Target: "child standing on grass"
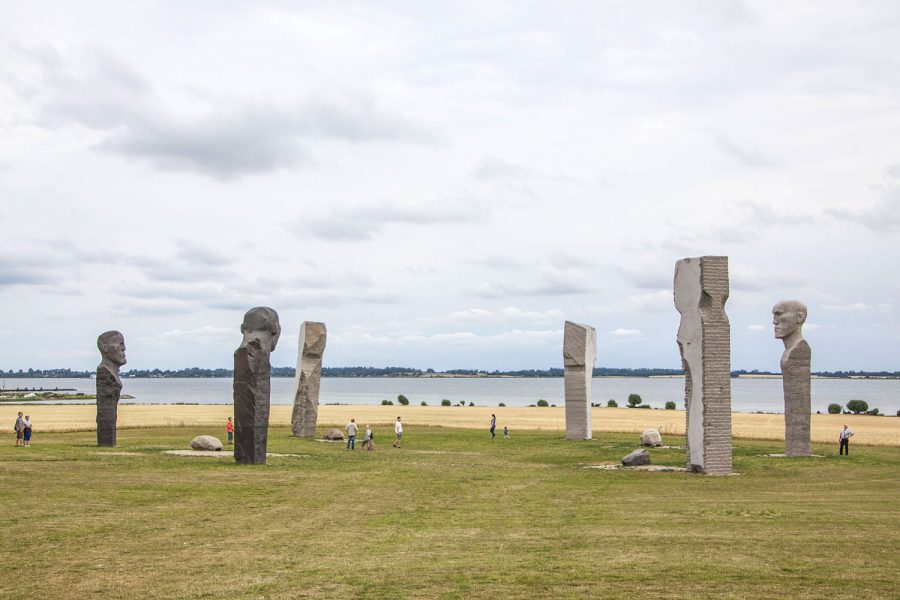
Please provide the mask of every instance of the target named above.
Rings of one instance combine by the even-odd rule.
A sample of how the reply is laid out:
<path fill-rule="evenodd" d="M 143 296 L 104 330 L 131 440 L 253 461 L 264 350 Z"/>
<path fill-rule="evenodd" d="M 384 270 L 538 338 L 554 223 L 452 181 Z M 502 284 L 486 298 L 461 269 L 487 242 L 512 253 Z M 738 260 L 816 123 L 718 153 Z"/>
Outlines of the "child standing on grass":
<path fill-rule="evenodd" d="M 228 445 L 232 445 L 233 442 L 234 428 L 232 417 L 228 417 L 226 427 L 227 441 Z"/>
<path fill-rule="evenodd" d="M 32 424 L 28 415 L 25 415 L 23 423 L 23 437 L 24 447 L 30 447 L 30 442 L 32 435 Z"/>
<path fill-rule="evenodd" d="M 20 411 L 15 422 L 14 429 L 16 433 L 16 440 L 15 447 L 24 446 L 23 440 L 24 434 L 24 426 L 23 413 Z"/>
<path fill-rule="evenodd" d="M 503 431 L 505 440 L 510 438 L 508 426 L 504 426 L 504 430 Z"/>
<path fill-rule="evenodd" d="M 395 429 L 396 439 L 394 443 L 393 442 L 393 447 L 398 448 L 402 447 L 400 445 L 403 432 L 403 428 L 402 426 L 401 419 L 398 415 L 395 425 Z"/>

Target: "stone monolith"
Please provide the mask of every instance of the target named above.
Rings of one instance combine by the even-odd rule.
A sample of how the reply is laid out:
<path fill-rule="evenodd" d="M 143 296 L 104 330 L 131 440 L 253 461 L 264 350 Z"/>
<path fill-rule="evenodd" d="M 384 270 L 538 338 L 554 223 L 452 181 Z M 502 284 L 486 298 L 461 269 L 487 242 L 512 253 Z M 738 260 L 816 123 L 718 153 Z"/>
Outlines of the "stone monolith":
<path fill-rule="evenodd" d="M 689 470 L 710 474 L 729 474 L 732 468 L 731 400 L 730 375 L 730 326 L 724 307 L 729 295 L 728 258 L 719 256 L 680 259 L 676 264 L 674 283 L 674 301 L 681 318 L 677 339 L 685 375 L 686 433 L 687 466 Z"/>
<path fill-rule="evenodd" d="M 234 354 L 233 394 L 235 421 L 235 431 L 234 454 L 236 462 L 244 464 L 266 464 L 267 435 L 270 407 L 270 353 L 275 349 L 281 331 L 277 313 L 269 307 L 255 307 L 245 314 L 241 328 L 244 340 Z"/>
<path fill-rule="evenodd" d="M 575 440 L 586 440 L 592 438 L 591 397 L 591 385 L 593 369 L 596 357 L 596 331 L 593 327 L 566 321 L 564 329 L 564 346 L 563 350 L 564 368 L 566 439 Z"/>
<path fill-rule="evenodd" d="M 97 445 L 103 447 L 116 447 L 117 417 L 117 409 L 122 387 L 122 382 L 119 375 L 119 368 L 126 363 L 124 336 L 119 331 L 108 331 L 98 336 L 97 345 L 102 357 L 96 373 L 96 403 Z"/>
<path fill-rule="evenodd" d="M 293 435 L 298 437 L 312 438 L 315 433 L 317 418 L 322 361 L 326 343 L 327 333 L 325 323 L 305 321 L 301 325 L 299 336 L 298 351 L 294 389 L 294 402 L 291 422 Z"/>
<path fill-rule="evenodd" d="M 780 361 L 782 376 L 784 397 L 785 441 L 787 456 L 811 456 L 810 434 L 811 414 L 811 348 L 802 336 L 802 327 L 808 314 L 806 305 L 796 300 L 785 300 L 776 304 L 772 311 L 776 338 L 782 340 L 785 348 Z"/>

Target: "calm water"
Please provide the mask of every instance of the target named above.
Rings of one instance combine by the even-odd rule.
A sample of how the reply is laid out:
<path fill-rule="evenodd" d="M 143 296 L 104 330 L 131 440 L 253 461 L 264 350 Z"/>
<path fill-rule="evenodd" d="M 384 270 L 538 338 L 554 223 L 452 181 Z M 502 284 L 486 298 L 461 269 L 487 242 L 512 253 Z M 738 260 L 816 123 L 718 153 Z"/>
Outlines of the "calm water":
<path fill-rule="evenodd" d="M 540 399 L 563 406 L 563 378 L 456 379 L 375 378 L 322 378 L 319 403 L 378 404 L 384 399 L 396 400 L 397 394 L 404 394 L 415 406 L 424 401 L 431 405 L 439 405 L 441 400 L 473 402 L 480 406 L 495 406 L 501 402 L 509 406 L 526 406 Z M 205 379 L 124 379 L 123 393 L 136 397 L 128 402 L 169 404 L 176 403 L 231 404 L 231 378 L 210 378 Z M 846 404 L 849 399 L 862 399 L 885 414 L 895 415 L 900 407 L 900 380 L 854 380 L 814 379 L 812 383 L 813 411 L 827 412 L 828 403 Z M 605 405 L 607 399 L 614 399 L 622 406 L 626 406 L 628 394 L 637 392 L 648 405 L 662 409 L 667 401 L 674 401 L 679 408 L 683 407 L 683 379 L 611 378 L 594 378 L 593 383 L 593 400 Z M 732 379 L 732 409 L 737 412 L 783 412 L 781 379 Z M 72 388 L 85 393 L 94 393 L 95 381 L 87 379 L 4 379 L 3 387 Z M 272 378 L 272 403 L 277 404 L 292 404 L 293 380 L 289 378 Z"/>

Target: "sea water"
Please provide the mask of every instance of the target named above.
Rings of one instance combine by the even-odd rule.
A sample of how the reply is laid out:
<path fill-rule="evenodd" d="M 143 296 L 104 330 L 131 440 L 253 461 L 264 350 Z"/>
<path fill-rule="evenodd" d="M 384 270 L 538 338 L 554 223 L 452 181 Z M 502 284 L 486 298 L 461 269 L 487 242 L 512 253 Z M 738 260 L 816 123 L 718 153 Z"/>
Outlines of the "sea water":
<path fill-rule="evenodd" d="M 563 378 L 322 378 L 321 383 L 320 404 L 380 404 L 384 399 L 397 403 L 397 395 L 404 394 L 413 406 L 425 402 L 431 406 L 439 405 L 444 398 L 455 404 L 472 402 L 477 406 L 496 406 L 501 402 L 508 406 L 528 406 L 542 399 L 559 406 L 564 404 Z M 155 404 L 230 404 L 232 400 L 232 382 L 230 378 L 124 378 L 122 393 L 135 397 L 124 402 Z M 812 410 L 825 413 L 830 403 L 845 405 L 850 399 L 861 399 L 884 414 L 895 415 L 900 408 L 900 380 L 862 379 L 812 379 Z M 644 402 L 654 408 L 663 408 L 668 401 L 675 402 L 678 408 L 684 408 L 684 379 L 679 377 L 659 378 L 610 377 L 592 379 L 592 401 L 605 406 L 611 398 L 621 407 L 626 406 L 629 394 L 639 394 Z M 732 379 L 732 410 L 736 412 L 784 412 L 781 379 L 738 379 Z M 3 388 L 71 388 L 87 394 L 95 393 L 95 381 L 90 379 L 1 379 Z M 272 404 L 292 404 L 294 382 L 292 378 L 272 378 Z"/>

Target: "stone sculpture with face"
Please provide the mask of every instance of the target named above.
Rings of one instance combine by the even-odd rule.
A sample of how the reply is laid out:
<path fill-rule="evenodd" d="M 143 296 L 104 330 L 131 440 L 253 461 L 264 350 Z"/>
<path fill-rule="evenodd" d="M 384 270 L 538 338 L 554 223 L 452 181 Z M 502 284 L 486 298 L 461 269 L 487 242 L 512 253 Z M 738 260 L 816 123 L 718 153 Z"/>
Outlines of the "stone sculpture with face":
<path fill-rule="evenodd" d="M 802 327 L 806 320 L 808 312 L 805 304 L 796 300 L 784 300 L 776 304 L 772 309 L 775 338 L 783 340 L 786 351 L 795 347 L 803 340 Z"/>
<path fill-rule="evenodd" d="M 125 353 L 126 347 L 122 333 L 113 330 L 105 332 L 98 337 L 97 346 L 101 354 L 101 362 L 98 368 L 105 368 L 118 378 L 119 368 L 127 362 Z"/>

